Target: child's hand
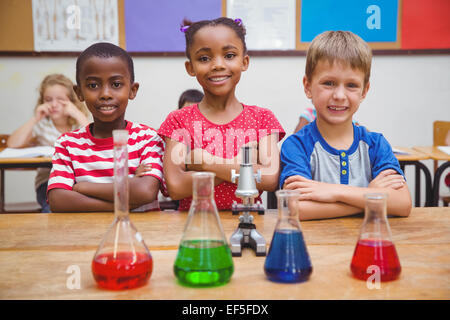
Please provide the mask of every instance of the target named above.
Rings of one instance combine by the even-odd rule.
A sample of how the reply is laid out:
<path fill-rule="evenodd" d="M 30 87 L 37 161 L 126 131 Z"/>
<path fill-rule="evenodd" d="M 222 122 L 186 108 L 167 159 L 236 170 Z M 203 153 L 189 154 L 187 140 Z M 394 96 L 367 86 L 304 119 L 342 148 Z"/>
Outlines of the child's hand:
<path fill-rule="evenodd" d="M 82 194 L 84 194 L 84 189 L 82 188 L 88 184 L 88 182 L 78 182 L 73 185 L 72 190 Z"/>
<path fill-rule="evenodd" d="M 80 112 L 80 110 L 69 100 L 64 100 L 66 101 L 61 101 L 61 102 L 63 109 L 64 115 L 70 117 L 77 119 L 76 118 Z"/>
<path fill-rule="evenodd" d="M 299 191 L 300 195 L 299 200 L 309 200 L 321 202 L 328 202 L 330 203 L 339 201 L 338 200 L 339 185 L 321 182 L 308 179 L 298 175 L 288 177 L 285 181 L 283 189 L 291 190 L 295 190 Z"/>
<path fill-rule="evenodd" d="M 152 164 L 145 164 L 141 163 L 138 167 L 135 172 L 135 177 L 139 177 L 143 176 L 146 172 L 148 172 L 152 170 Z"/>
<path fill-rule="evenodd" d="M 51 106 L 49 104 L 45 103 L 44 103 L 40 105 L 35 109 L 35 118 L 38 123 L 43 118 L 50 115 L 51 110 Z"/>
<path fill-rule="evenodd" d="M 382 171 L 376 178 L 371 181 L 368 187 L 371 188 L 391 188 L 396 190 L 401 188 L 405 185 L 405 181 L 403 176 L 397 173 L 395 170 L 391 169 L 387 169 L 387 170 Z"/>
<path fill-rule="evenodd" d="M 187 153 L 185 161 L 186 167 L 189 171 L 202 171 L 202 163 L 204 162 L 208 163 L 212 161 L 212 155 L 200 148 L 196 148 L 191 150 Z"/>

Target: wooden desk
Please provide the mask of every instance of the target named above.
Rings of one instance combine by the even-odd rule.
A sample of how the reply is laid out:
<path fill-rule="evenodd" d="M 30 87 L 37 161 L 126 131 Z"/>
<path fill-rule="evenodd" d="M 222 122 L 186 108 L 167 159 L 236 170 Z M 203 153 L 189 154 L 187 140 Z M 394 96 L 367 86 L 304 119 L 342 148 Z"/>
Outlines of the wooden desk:
<path fill-rule="evenodd" d="M 421 152 L 429 156 L 431 159 L 436 160 L 441 160 L 450 161 L 450 155 L 440 150 L 438 147 L 434 146 L 417 146 L 412 148 L 415 150 Z"/>
<path fill-rule="evenodd" d="M 413 148 L 401 147 L 394 147 L 394 148 L 403 152 L 408 153 L 406 154 L 400 154 L 394 153 L 399 162 L 404 161 L 417 161 L 426 160 L 430 159 L 430 156 L 426 153 L 420 151 Z"/>
<path fill-rule="evenodd" d="M 5 190 L 5 169 L 21 169 L 32 168 L 34 169 L 42 167 L 52 168 L 52 159 L 45 157 L 37 157 L 35 158 L 0 158 L 0 213 L 5 212 L 5 198 L 4 194 Z M 4 149 L 0 149 L 1 152 Z"/>
<path fill-rule="evenodd" d="M 149 282 L 146 286 L 137 289 L 124 291 L 108 291 L 97 288 L 91 272 L 91 262 L 98 245 L 113 219 L 113 213 L 65 214 L 0 214 L 0 299 L 179 299 L 183 300 L 210 299 L 228 300 L 253 299 L 412 299 L 450 299 L 450 208 L 414 208 L 409 218 L 390 218 L 389 222 L 402 267 L 402 273 L 397 281 L 382 283 L 380 289 L 368 289 L 366 282 L 352 278 L 349 267 L 363 217 L 358 216 L 336 219 L 302 222 L 302 228 L 313 266 L 313 272 L 309 281 L 299 284 L 278 284 L 266 280 L 263 269 L 265 257 L 256 257 L 251 249 L 244 249 L 242 257 L 234 257 L 235 271 L 229 284 L 220 287 L 195 289 L 184 287 L 178 284 L 172 270 L 187 213 L 169 212 L 133 213 L 130 218 L 142 235 L 154 258 L 154 270 Z M 269 244 L 276 221 L 277 211 L 270 210 L 263 216 L 255 215 L 255 224 Z M 66 282 L 72 274 L 66 272 L 70 266 L 79 266 L 81 273 L 81 289 L 67 289 Z M 238 224 L 238 217 L 222 211 L 221 220 L 228 240 Z"/>
<path fill-rule="evenodd" d="M 442 151 L 435 146 L 420 146 L 418 147 L 414 147 L 414 149 L 420 152 L 427 154 L 430 158 L 434 160 L 439 161 L 443 160 L 445 162 L 437 168 L 434 174 L 433 183 L 433 195 L 432 199 L 433 199 L 432 206 L 438 206 L 439 202 L 439 190 L 440 180 L 442 175 L 447 168 L 450 167 L 450 155 Z"/>

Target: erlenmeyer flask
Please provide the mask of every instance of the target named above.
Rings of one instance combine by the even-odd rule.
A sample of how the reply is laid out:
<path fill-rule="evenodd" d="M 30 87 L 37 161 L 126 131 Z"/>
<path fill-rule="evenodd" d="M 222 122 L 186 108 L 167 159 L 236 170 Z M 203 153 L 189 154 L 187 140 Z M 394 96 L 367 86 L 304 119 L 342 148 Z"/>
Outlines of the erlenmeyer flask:
<path fill-rule="evenodd" d="M 396 249 L 391 239 L 391 235 L 386 213 L 386 194 L 376 193 L 365 195 L 365 215 L 358 240 L 351 263 L 351 271 L 355 277 L 362 280 L 366 280 L 375 272 L 379 272 L 380 281 L 389 281 L 397 279 L 401 271 L 401 268 Z"/>
<path fill-rule="evenodd" d="M 193 198 L 187 220 L 174 265 L 174 273 L 181 284 L 194 287 L 223 285 L 228 282 L 233 274 L 234 268 L 230 249 L 226 240 L 220 221 L 217 208 L 214 199 L 214 173 L 206 172 L 198 172 L 193 174 Z"/>
<path fill-rule="evenodd" d="M 308 280 L 313 269 L 307 249 L 305 244 L 298 217 L 298 202 L 299 192 L 292 190 L 280 190 L 276 192 L 278 200 L 278 218 L 268 254 L 265 261 L 264 269 L 265 273 L 269 280 L 277 282 L 284 282 L 288 283 L 297 282 L 302 282 Z"/>
<path fill-rule="evenodd" d="M 92 271 L 95 279 L 100 287 L 114 290 L 129 289 L 141 286 L 146 284 L 152 273 L 153 263 L 151 255 L 140 234 L 129 219 L 128 195 L 128 154 L 127 150 L 128 130 L 113 130 L 114 148 L 114 198 L 115 216 L 112 224 L 101 242 L 92 262 Z"/>

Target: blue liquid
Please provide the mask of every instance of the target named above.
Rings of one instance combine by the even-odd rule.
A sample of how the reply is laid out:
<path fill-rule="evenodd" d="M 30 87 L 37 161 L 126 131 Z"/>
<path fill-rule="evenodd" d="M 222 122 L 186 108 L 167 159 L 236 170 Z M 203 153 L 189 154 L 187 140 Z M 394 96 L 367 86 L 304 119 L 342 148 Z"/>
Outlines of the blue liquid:
<path fill-rule="evenodd" d="M 312 271 L 312 267 L 309 256 L 304 241 L 302 233 L 298 230 L 277 230 L 274 234 L 264 266 L 265 273 L 269 280 L 277 282 L 291 283 L 294 282 L 302 282 L 308 280 Z"/>

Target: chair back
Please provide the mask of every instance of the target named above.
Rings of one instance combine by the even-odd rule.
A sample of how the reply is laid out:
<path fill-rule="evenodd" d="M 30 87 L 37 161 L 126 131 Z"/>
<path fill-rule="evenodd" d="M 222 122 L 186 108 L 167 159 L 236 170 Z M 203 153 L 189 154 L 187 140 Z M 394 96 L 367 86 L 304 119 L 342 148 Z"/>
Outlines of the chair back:
<path fill-rule="evenodd" d="M 450 121 L 434 121 L 433 124 L 433 146 L 445 146 L 446 144 L 446 138 L 447 134 L 450 129 Z M 438 162 L 439 161 L 435 160 L 433 161 L 434 165 L 434 171 L 435 173 L 438 167 Z"/>
<path fill-rule="evenodd" d="M 447 133 L 450 129 L 450 121 L 435 121 L 433 124 L 433 146 L 445 146 L 446 144 L 445 140 L 447 135 Z"/>
<path fill-rule="evenodd" d="M 6 148 L 7 146 L 7 141 L 9 137 L 9 134 L 0 134 L 0 148 Z"/>

